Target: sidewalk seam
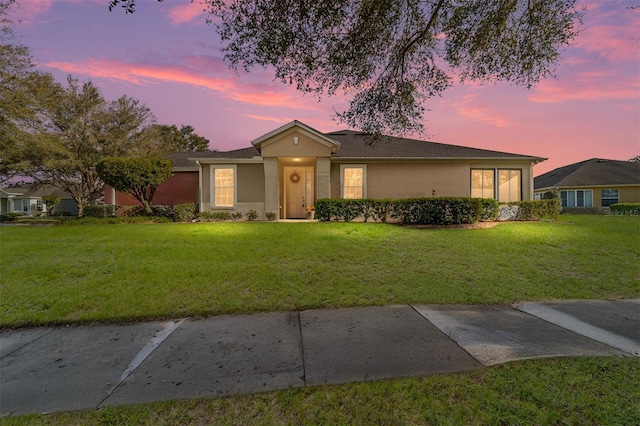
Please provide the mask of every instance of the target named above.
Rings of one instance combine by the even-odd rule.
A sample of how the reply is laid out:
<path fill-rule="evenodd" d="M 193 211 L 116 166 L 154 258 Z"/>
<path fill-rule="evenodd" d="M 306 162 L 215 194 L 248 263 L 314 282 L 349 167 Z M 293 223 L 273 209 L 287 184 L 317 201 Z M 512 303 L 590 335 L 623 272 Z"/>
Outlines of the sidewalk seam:
<path fill-rule="evenodd" d="M 296 311 L 297 315 L 299 332 L 300 338 L 300 349 L 301 353 L 302 371 L 303 374 L 301 378 L 302 378 L 304 383 L 304 387 L 308 386 L 307 382 L 306 373 L 305 356 L 303 336 L 302 329 L 302 324 L 300 311 Z"/>

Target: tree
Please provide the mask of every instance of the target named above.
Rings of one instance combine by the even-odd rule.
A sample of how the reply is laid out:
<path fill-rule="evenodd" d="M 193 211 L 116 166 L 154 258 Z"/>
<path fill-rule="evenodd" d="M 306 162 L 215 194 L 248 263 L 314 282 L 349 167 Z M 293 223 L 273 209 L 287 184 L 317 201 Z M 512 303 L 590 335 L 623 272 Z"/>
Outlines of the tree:
<path fill-rule="evenodd" d="M 552 76 L 562 50 L 577 36 L 582 13 L 575 8 L 575 0 L 407 0 L 387 1 L 365 0 L 309 0 L 287 1 L 253 0 L 206 0 L 210 23 L 216 26 L 224 44 L 225 58 L 233 68 L 248 71 L 254 67 L 272 68 L 277 79 L 302 91 L 322 96 L 343 92 L 352 96 L 348 110 L 336 113 L 337 118 L 351 127 L 372 133 L 403 133 L 423 130 L 422 122 L 425 100 L 441 94 L 452 85 L 456 74 L 461 81 L 507 81 L 530 88 L 543 78 Z M 109 0 L 110 10 L 120 4 L 128 14 L 134 12 L 136 0 Z"/>
<path fill-rule="evenodd" d="M 40 110 L 48 103 L 53 101 L 59 93 L 61 89 L 50 74 L 37 71 L 32 59 L 29 48 L 18 43 L 13 31 L 14 22 L 8 18 L 8 13 L 11 7 L 15 4 L 15 0 L 0 0 L 0 184 L 17 176 L 18 171 L 15 165 L 21 161 L 21 153 L 32 136 L 32 132 L 37 129 L 42 129 Z"/>
<path fill-rule="evenodd" d="M 157 125 L 155 129 L 159 132 L 160 144 L 166 153 L 186 152 L 209 151 L 209 140 L 194 133 L 194 127 L 187 125 L 181 125 L 180 130 L 174 125 Z"/>
<path fill-rule="evenodd" d="M 47 214 L 50 215 L 52 211 L 56 204 L 58 204 L 61 200 L 61 198 L 57 196 L 42 196 L 42 201 L 45 206 L 46 206 Z"/>
<path fill-rule="evenodd" d="M 124 96 L 114 101 L 107 102 L 96 87 L 90 82 L 80 83 L 69 76 L 67 88 L 63 88 L 56 101 L 47 103 L 40 112 L 43 129 L 31 133 L 22 143 L 22 147 L 19 151 L 19 160 L 10 166 L 20 174 L 43 184 L 50 184 L 62 189 L 71 195 L 78 205 L 79 216 L 83 214 L 84 207 L 102 197 L 104 184 L 95 170 L 95 166 L 101 158 L 126 155 L 140 157 L 153 154 L 159 150 L 152 129 L 155 119 L 150 110 L 134 99 Z"/>
<path fill-rule="evenodd" d="M 170 160 L 157 158 L 128 158 L 106 158 L 99 161 L 96 166 L 96 170 L 101 179 L 107 184 L 119 191 L 131 195 L 140 202 L 148 214 L 153 214 L 151 203 L 158 186 L 172 176 L 172 163 Z"/>

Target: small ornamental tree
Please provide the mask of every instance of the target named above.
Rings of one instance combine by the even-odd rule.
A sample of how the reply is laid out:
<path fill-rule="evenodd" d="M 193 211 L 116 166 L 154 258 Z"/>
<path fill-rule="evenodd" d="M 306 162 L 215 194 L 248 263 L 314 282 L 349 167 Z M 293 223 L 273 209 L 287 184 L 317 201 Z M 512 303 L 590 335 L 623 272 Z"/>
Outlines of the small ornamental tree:
<path fill-rule="evenodd" d="M 101 160 L 96 166 L 96 170 L 101 179 L 107 184 L 119 191 L 130 195 L 139 201 L 150 216 L 154 213 L 151 207 L 151 202 L 158 186 L 172 176 L 172 163 L 170 160 L 157 158 L 133 158 L 115 157 Z"/>
<path fill-rule="evenodd" d="M 47 214 L 51 215 L 52 211 L 56 204 L 58 204 L 61 200 L 61 198 L 57 196 L 43 196 L 42 199 L 43 204 L 46 206 Z"/>

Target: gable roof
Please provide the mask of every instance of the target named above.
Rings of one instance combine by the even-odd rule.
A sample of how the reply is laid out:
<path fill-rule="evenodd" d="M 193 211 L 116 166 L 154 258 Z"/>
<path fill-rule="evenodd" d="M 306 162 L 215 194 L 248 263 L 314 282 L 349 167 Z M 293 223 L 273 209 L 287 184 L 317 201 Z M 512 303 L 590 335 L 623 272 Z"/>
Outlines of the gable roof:
<path fill-rule="evenodd" d="M 296 128 L 306 133 L 318 142 L 328 147 L 330 147 L 332 152 L 336 151 L 340 145 L 340 143 L 324 134 L 297 120 L 294 120 L 256 139 L 250 142 L 256 149 L 261 150 L 263 144 L 268 144 L 269 140 L 280 134 L 284 133 L 291 129 Z"/>
<path fill-rule="evenodd" d="M 534 178 L 534 189 L 579 186 L 623 185 L 640 185 L 640 163 L 634 162 L 593 158 L 587 160 L 558 168 Z"/>
<path fill-rule="evenodd" d="M 195 170 L 196 160 L 207 159 L 250 159 L 261 156 L 260 149 L 263 143 L 274 137 L 291 129 L 297 127 L 313 135 L 315 139 L 332 147 L 331 158 L 348 159 L 501 159 L 526 160 L 535 163 L 546 160 L 547 158 L 439 143 L 399 137 L 385 136 L 374 138 L 370 135 L 361 132 L 350 130 L 345 130 L 323 134 L 299 121 L 295 120 L 252 141 L 252 147 L 223 152 L 186 152 L 169 155 L 164 157 L 172 160 L 175 168 L 187 170 Z"/>

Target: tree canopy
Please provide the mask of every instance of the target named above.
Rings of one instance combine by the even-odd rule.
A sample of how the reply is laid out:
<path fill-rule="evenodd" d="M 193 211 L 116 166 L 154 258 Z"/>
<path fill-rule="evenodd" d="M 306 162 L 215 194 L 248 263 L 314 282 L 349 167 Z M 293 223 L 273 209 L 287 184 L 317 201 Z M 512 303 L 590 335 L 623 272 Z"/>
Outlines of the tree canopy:
<path fill-rule="evenodd" d="M 209 151 L 209 140 L 194 133 L 194 128 L 189 125 L 181 125 L 179 130 L 176 125 L 156 125 L 156 130 L 158 134 L 159 141 L 162 150 L 168 154 L 172 153 L 181 152 Z"/>
<path fill-rule="evenodd" d="M 338 119 L 353 128 L 372 133 L 403 133 L 422 130 L 426 100 L 441 95 L 455 80 L 489 82 L 506 81 L 529 88 L 553 74 L 561 52 L 578 35 L 581 13 L 575 6 L 575 0 L 405 0 L 389 1 L 367 0 L 307 0 L 285 1 L 257 0 L 203 0 L 209 15 L 208 22 L 215 25 L 223 41 L 225 58 L 233 68 L 248 71 L 254 67 L 273 68 L 276 78 L 302 91 L 320 96 L 344 93 L 351 97 L 348 110 L 335 112 Z M 127 13 L 134 13 L 136 0 L 109 0 L 109 9 L 122 5 Z"/>
<path fill-rule="evenodd" d="M 172 176 L 172 164 L 171 160 L 156 158 L 106 158 L 99 161 L 96 166 L 96 170 L 101 179 L 107 184 L 119 191 L 128 194 L 132 196 L 140 202 L 148 214 L 153 214 L 151 203 L 158 186 Z"/>

